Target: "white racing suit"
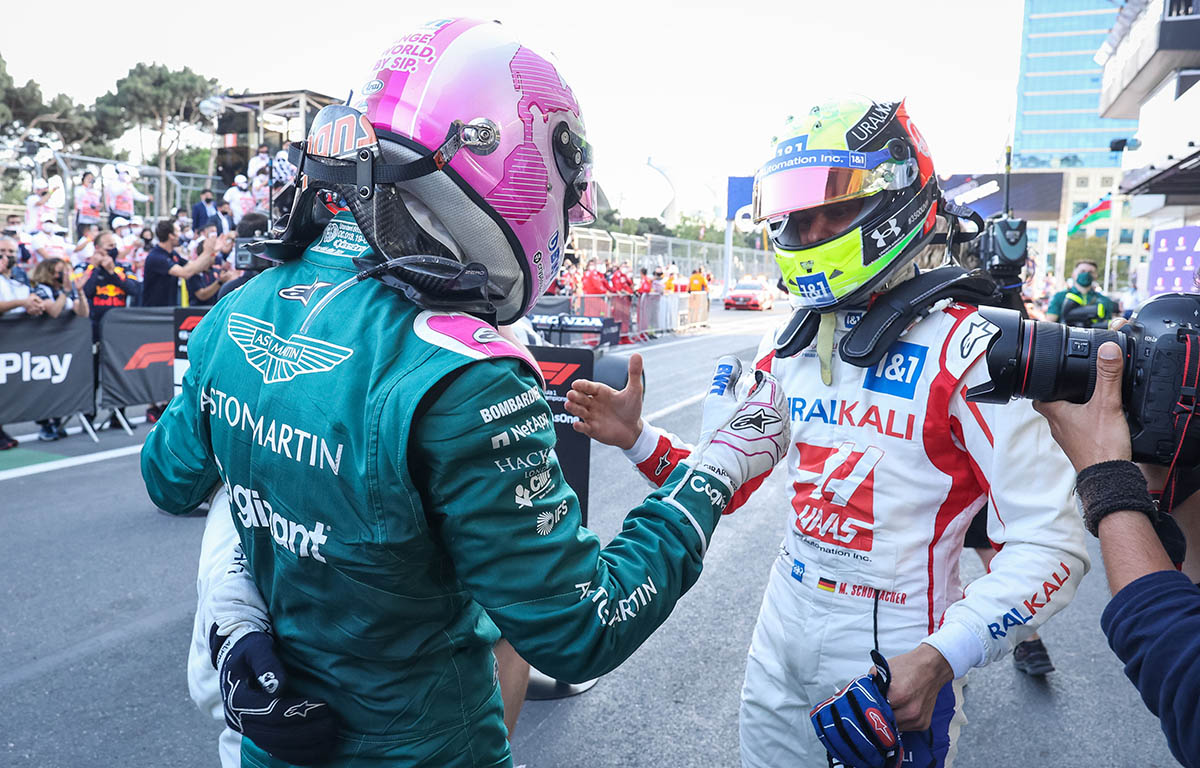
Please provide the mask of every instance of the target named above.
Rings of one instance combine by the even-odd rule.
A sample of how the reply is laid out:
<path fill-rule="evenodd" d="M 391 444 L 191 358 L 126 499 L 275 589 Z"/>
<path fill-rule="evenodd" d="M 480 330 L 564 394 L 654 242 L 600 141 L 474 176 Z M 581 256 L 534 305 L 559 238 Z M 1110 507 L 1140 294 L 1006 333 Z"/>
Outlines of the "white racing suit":
<path fill-rule="evenodd" d="M 188 659 L 188 684 L 191 697 L 201 711 L 224 724 L 225 718 L 217 671 L 213 666 L 209 642 L 209 629 L 215 623 L 225 627 L 232 623 L 246 622 L 264 629 L 270 627 L 265 604 L 248 576 L 229 577 L 230 570 L 245 574 L 241 564 L 239 540 L 233 521 L 227 489 L 222 485 L 211 502 L 203 535 L 197 575 L 198 601 Z M 218 750 L 222 768 L 238 768 L 241 764 L 241 734 L 226 726 L 219 737 Z"/>
<path fill-rule="evenodd" d="M 833 386 L 822 384 L 815 345 L 789 360 L 774 358 L 772 333 L 762 343 L 755 363 L 778 377 L 789 399 L 794 445 L 785 460 L 793 507 L 770 577 L 749 651 L 740 716 L 742 761 L 747 768 L 828 765 L 809 719 L 809 710 L 869 667 L 872 647 L 890 658 L 928 642 L 949 661 L 956 679 L 939 693 L 931 730 L 902 734 L 907 766 L 951 765 L 962 717 L 961 681 L 969 669 L 999 659 L 1071 600 L 1089 564 L 1082 526 L 1070 500 L 1075 473 L 1050 436 L 1048 425 L 1025 400 L 999 406 L 965 401 L 965 388 L 989 380 L 983 354 L 995 328 L 968 306 L 951 304 L 915 324 L 870 370 L 854 367 L 833 356 Z M 652 483 L 662 483 L 690 449 L 676 438 L 648 425 L 627 456 Z M 958 565 L 966 529 L 984 503 L 989 501 L 988 536 L 1000 549 L 987 573 L 963 591 Z M 862 313 L 838 312 L 838 340 Z M 725 511 L 734 510 L 754 489 L 747 484 Z"/>

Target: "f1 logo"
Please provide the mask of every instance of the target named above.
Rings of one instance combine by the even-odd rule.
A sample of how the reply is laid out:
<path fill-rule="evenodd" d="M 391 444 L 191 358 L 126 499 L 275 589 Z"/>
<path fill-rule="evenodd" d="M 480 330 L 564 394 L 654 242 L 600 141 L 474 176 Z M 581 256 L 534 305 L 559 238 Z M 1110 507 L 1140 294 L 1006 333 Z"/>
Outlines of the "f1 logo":
<path fill-rule="evenodd" d="M 580 368 L 580 364 L 574 364 L 544 361 L 537 361 L 548 386 L 557 386 L 561 385 L 565 382 Z"/>

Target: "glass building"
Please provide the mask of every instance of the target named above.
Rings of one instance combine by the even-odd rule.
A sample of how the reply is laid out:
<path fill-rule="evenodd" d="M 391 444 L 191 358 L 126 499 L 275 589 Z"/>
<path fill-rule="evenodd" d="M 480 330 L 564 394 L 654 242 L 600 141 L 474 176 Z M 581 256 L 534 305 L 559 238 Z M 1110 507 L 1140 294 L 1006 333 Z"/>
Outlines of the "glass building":
<path fill-rule="evenodd" d="M 1099 168 L 1120 166 L 1120 154 L 1109 151 L 1110 140 L 1134 136 L 1138 121 L 1099 118 L 1099 107 L 1103 69 L 1094 58 L 1113 25 L 1122 3 L 1108 0 L 1025 0 L 1014 140 L 1013 166 L 1023 168 Z"/>

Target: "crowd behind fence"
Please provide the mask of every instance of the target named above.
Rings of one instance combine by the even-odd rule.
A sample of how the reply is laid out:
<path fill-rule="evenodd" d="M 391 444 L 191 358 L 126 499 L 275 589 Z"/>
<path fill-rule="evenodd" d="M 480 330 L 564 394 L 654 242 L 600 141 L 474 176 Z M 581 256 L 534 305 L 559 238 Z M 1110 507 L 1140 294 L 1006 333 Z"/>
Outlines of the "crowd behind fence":
<path fill-rule="evenodd" d="M 618 322 L 622 339 L 626 340 L 645 334 L 656 334 L 689 329 L 706 324 L 709 320 L 710 296 L 708 291 L 620 294 L 588 294 L 569 296 L 545 296 L 536 304 L 531 315 L 566 315 L 580 317 L 605 317 Z M 555 343 L 571 343 L 567 340 L 550 339 Z M 578 340 L 584 343 L 591 343 L 587 337 Z"/>

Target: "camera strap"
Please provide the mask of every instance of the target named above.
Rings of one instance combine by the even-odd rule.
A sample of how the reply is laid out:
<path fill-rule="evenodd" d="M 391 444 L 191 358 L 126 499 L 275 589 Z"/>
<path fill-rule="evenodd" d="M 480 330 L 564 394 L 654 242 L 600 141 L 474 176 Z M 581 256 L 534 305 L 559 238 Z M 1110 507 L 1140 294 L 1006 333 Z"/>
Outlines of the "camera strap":
<path fill-rule="evenodd" d="M 1167 514 L 1172 510 L 1177 499 L 1185 499 L 1196 490 L 1196 481 L 1195 472 L 1189 469 L 1185 471 L 1178 463 L 1192 418 L 1197 413 L 1197 387 L 1200 382 L 1200 338 L 1191 333 L 1186 333 L 1184 337 L 1185 357 L 1180 389 L 1180 397 L 1172 412 L 1175 436 L 1175 448 L 1160 499 L 1160 511 Z M 1187 486 L 1187 493 L 1180 493 L 1181 486 Z"/>

